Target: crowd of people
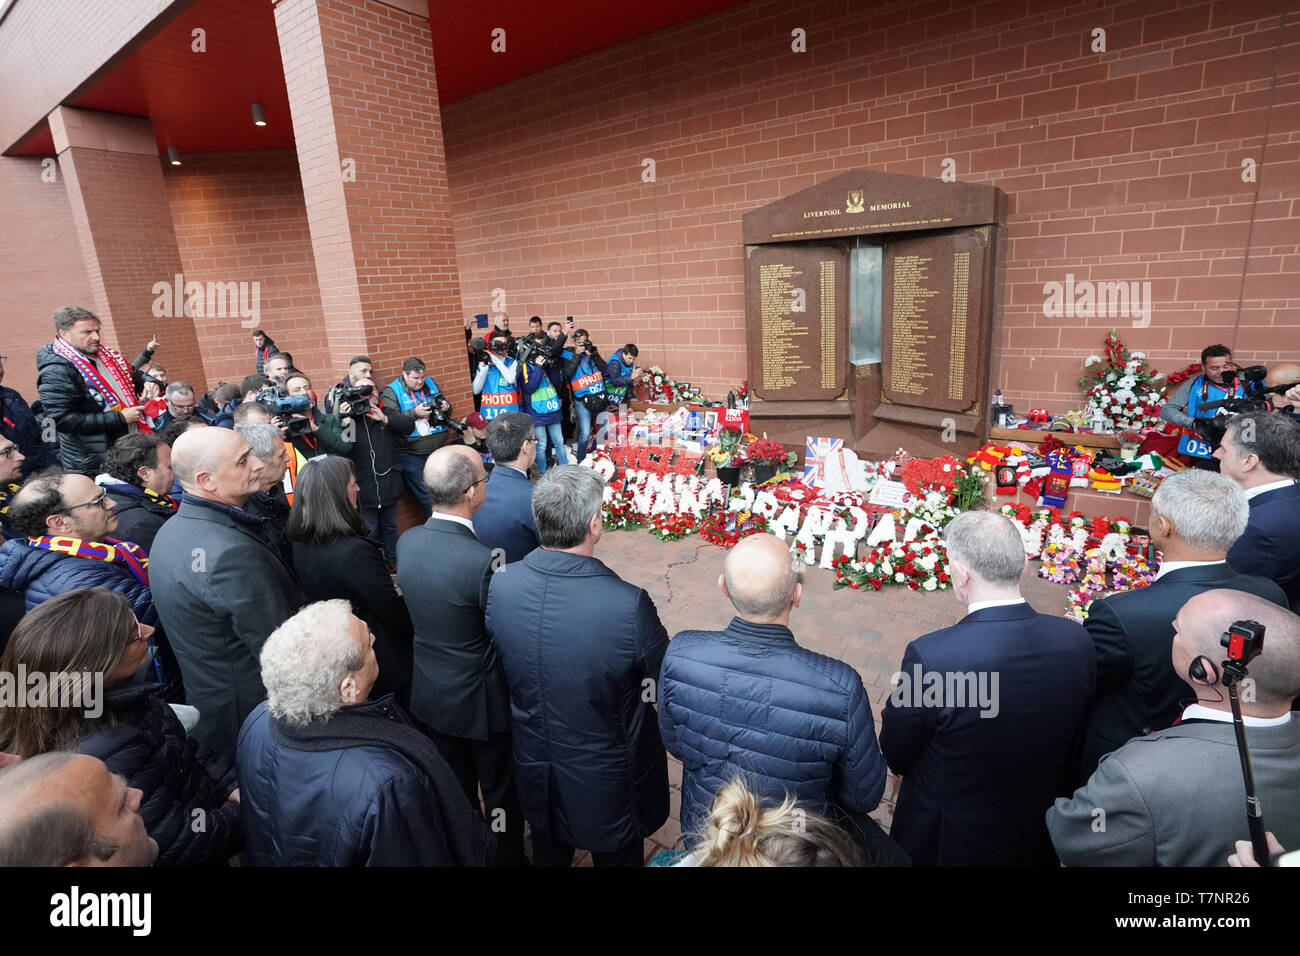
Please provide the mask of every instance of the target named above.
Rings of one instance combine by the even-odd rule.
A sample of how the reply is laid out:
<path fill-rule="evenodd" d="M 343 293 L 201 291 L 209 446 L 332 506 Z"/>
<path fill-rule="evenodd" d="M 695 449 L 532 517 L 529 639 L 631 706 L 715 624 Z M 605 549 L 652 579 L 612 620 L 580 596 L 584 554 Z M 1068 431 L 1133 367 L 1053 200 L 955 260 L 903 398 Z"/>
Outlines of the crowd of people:
<path fill-rule="evenodd" d="M 23 675 L 46 675 L 41 700 L 0 696 L 0 865 L 326 865 L 568 866 L 585 849 L 596 866 L 636 866 L 670 814 L 669 755 L 681 761 L 681 846 L 650 861 L 655 866 L 1221 865 L 1251 863 L 1221 637 L 1242 620 L 1267 631 L 1240 706 L 1273 846 L 1300 847 L 1300 621 L 1300 424 L 1274 411 L 1233 416 L 1216 455 L 1220 471 L 1187 469 L 1164 480 L 1152 501 L 1151 538 L 1165 559 L 1152 585 L 1095 601 L 1083 626 L 1032 608 L 1019 592 L 1027 556 L 1017 527 L 992 511 L 962 512 L 942 530 L 954 595 L 968 610 L 963 620 L 912 641 L 880 712 L 850 665 L 799 646 L 795 630 L 804 588 L 786 543 L 767 533 L 748 536 L 727 553 L 717 587 L 736 612 L 725 630 L 668 633 L 648 592 L 594 557 L 603 532 L 603 478 L 568 462 L 567 425 L 578 461 L 588 452 L 593 416 L 624 401 L 637 371 L 635 344 L 604 361 L 584 330 L 539 320 L 518 340 L 500 316 L 486 341 L 465 337 L 478 410 L 460 423 L 424 361 L 412 356 L 386 386 L 367 356 L 356 356 L 319 405 L 311 382 L 261 329 L 254 334 L 255 370 L 240 383 L 199 394 L 153 361 L 156 340 L 132 363 L 101 344 L 98 318 L 70 306 L 54 312 L 55 340 L 38 353 L 38 407 L 6 389 L 0 445 L 0 683 L 31 696 Z M 874 821 L 891 770 L 901 779 L 890 833 Z M 427 520 L 398 534 L 396 504 L 408 489 Z"/>

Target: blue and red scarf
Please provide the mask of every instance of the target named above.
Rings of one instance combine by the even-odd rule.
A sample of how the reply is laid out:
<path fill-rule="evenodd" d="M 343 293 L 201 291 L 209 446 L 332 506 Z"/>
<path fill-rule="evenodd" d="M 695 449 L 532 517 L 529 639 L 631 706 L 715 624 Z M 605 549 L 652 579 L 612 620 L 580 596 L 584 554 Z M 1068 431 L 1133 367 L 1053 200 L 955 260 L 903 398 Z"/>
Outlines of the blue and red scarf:
<path fill-rule="evenodd" d="M 100 541 L 88 541 L 75 537 L 53 536 L 28 537 L 28 542 L 33 548 L 89 559 L 122 564 L 144 585 L 149 586 L 147 553 L 137 544 L 107 537 Z"/>
<path fill-rule="evenodd" d="M 106 411 L 120 411 L 125 407 L 138 405 L 138 397 L 135 389 L 132 369 L 119 352 L 102 345 L 96 356 L 106 369 L 114 384 L 109 383 L 90 360 L 81 352 L 57 336 L 52 345 L 53 351 L 71 363 L 82 377 L 89 389 L 97 392 Z M 152 431 L 142 418 L 137 424 L 143 431 Z M 126 405 L 121 404 L 119 400 L 124 400 Z"/>

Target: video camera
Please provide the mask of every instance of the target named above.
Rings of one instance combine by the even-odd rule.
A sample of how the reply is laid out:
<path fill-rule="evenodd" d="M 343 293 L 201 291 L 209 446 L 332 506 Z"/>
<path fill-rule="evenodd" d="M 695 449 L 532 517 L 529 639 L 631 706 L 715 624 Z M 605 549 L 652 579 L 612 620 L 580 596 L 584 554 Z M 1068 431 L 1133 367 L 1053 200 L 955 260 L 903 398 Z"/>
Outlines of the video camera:
<path fill-rule="evenodd" d="M 544 335 L 537 337 L 531 334 L 520 343 L 518 354 L 518 360 L 521 365 L 534 364 L 544 369 L 551 361 L 549 339 Z"/>
<path fill-rule="evenodd" d="M 1221 443 L 1230 417 L 1239 414 L 1269 411 L 1268 395 L 1285 393 L 1292 385 L 1267 386 L 1265 382 L 1268 372 L 1264 365 L 1255 365 L 1239 369 L 1228 369 L 1223 372 L 1223 384 L 1230 389 L 1236 384 L 1240 384 L 1245 394 L 1241 397 L 1232 397 L 1201 405 L 1199 409 L 1212 413 L 1209 417 L 1194 418 L 1193 427 L 1198 436 L 1216 449 Z M 1219 410 L 1226 411 L 1226 415 L 1218 414 Z"/>
<path fill-rule="evenodd" d="M 463 433 L 467 427 L 465 422 L 451 417 L 451 403 L 440 394 L 432 399 L 430 403 L 431 411 L 429 422 L 436 427 L 449 427 Z M 444 401 L 448 405 L 445 411 L 440 407 Z"/>
<path fill-rule="evenodd" d="M 268 386 L 261 389 L 255 396 L 255 401 L 267 408 L 273 417 L 279 417 L 284 423 L 284 430 L 287 437 L 291 438 L 310 432 L 312 425 L 309 415 L 311 408 L 311 400 L 305 396 L 283 396 L 276 386 Z M 293 418 L 295 414 L 308 414 L 307 418 Z"/>
<path fill-rule="evenodd" d="M 348 404 L 348 412 L 339 412 L 345 417 L 361 418 L 366 415 L 370 407 L 369 400 L 374 391 L 374 385 L 349 385 L 340 390 L 337 399 L 337 407 Z"/>

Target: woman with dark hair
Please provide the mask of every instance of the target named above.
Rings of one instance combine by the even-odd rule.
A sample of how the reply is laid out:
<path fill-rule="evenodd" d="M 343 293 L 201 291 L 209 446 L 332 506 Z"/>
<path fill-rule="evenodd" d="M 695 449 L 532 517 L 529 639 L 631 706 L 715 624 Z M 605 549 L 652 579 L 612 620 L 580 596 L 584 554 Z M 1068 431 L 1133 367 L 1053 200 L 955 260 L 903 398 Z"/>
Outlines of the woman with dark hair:
<path fill-rule="evenodd" d="M 170 495 L 174 482 L 170 447 L 155 434 L 133 433 L 122 437 L 109 448 L 104 458 L 104 472 L 95 477 L 96 483 L 105 489 L 115 506 L 114 513 L 117 517 L 116 538 L 140 545 L 147 552 L 152 550 L 155 536 L 166 520 L 177 512 L 178 502 Z"/>
<path fill-rule="evenodd" d="M 351 460 L 332 454 L 309 459 L 298 473 L 293 502 L 285 533 L 292 545 L 294 565 L 309 603 L 339 598 L 350 600 L 354 613 L 366 623 L 375 635 L 375 650 L 380 670 L 373 693 L 376 698 L 392 692 L 403 707 L 409 706 L 413 648 L 413 627 L 404 601 L 392 582 L 380 545 L 370 537 L 358 507 L 359 488 Z"/>
<path fill-rule="evenodd" d="M 223 865 L 243 847 L 234 764 L 203 749 L 187 733 L 171 707 L 158 694 L 158 685 L 148 679 L 151 626 L 138 623 L 124 597 L 102 587 L 65 592 L 29 611 L 14 630 L 0 661 L 0 673 L 31 695 L 17 675 L 45 673 L 47 688 L 43 701 L 24 699 L 25 706 L 0 706 L 0 750 L 24 758 L 66 749 L 95 756 L 143 793 L 139 810 L 146 829 L 159 845 L 158 866 Z"/>

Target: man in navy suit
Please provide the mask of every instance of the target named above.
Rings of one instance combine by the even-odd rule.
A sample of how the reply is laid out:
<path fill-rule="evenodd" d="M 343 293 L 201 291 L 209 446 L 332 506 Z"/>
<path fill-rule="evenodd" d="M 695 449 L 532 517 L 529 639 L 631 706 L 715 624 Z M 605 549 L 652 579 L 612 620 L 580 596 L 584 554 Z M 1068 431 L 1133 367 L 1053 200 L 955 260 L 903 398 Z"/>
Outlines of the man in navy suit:
<path fill-rule="evenodd" d="M 1083 731 L 1081 760 L 1074 782 L 1081 786 L 1089 778 L 1104 755 L 1119 749 L 1131 738 L 1171 726 L 1190 697 L 1187 686 L 1169 662 L 1174 635 L 1173 619 L 1190 598 L 1205 591 L 1224 588 L 1249 592 L 1286 608 L 1288 602 L 1280 586 L 1265 578 L 1241 574 L 1226 562 L 1227 553 L 1247 525 L 1248 508 L 1243 491 L 1225 474 L 1189 469 L 1165 478 L 1152 500 L 1151 539 L 1163 554 L 1159 573 L 1148 588 L 1124 592 L 1092 603 L 1085 626 L 1093 641 L 1097 660 L 1097 692 Z"/>
<path fill-rule="evenodd" d="M 1214 453 L 1221 463 L 1221 472 L 1236 481 L 1243 489 L 1249 505 L 1249 517 L 1245 531 L 1228 552 L 1227 563 L 1238 572 L 1270 578 L 1285 591 L 1292 611 L 1300 611 L 1300 485 L 1296 480 L 1300 473 L 1300 424 L 1286 414 L 1260 412 L 1240 415 L 1230 421 L 1220 447 Z"/>
<path fill-rule="evenodd" d="M 532 510 L 532 485 L 528 477 L 528 470 L 536 460 L 537 444 L 531 415 L 516 412 L 499 415 L 491 420 L 486 431 L 486 445 L 496 464 L 488 479 L 487 500 L 475 517 L 475 527 L 479 540 L 490 548 L 503 552 L 507 563 L 519 561 L 538 547 L 537 530 Z"/>
<path fill-rule="evenodd" d="M 974 511 L 958 515 L 943 532 L 955 596 L 968 607 L 968 615 L 955 625 L 918 638 L 908 646 L 883 712 L 880 746 L 891 768 L 903 778 L 890 834 L 918 866 L 1056 865 L 1043 815 L 1053 802 L 1062 764 L 1094 688 L 1095 661 L 1087 634 L 1077 623 L 1037 612 L 1020 596 L 1019 583 L 1027 559 L 1020 534 L 1009 520 L 995 513 Z"/>

